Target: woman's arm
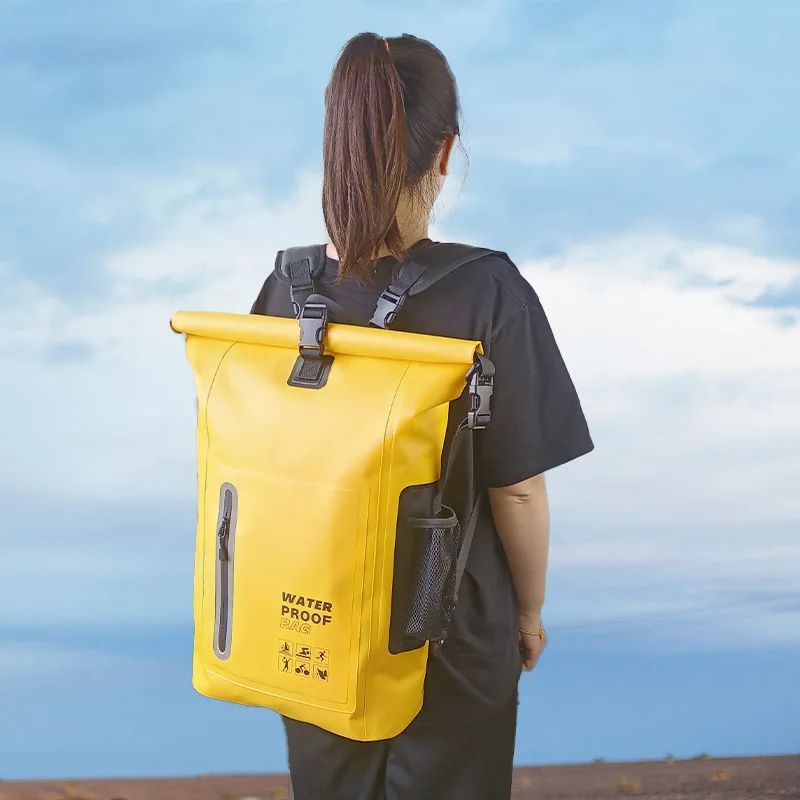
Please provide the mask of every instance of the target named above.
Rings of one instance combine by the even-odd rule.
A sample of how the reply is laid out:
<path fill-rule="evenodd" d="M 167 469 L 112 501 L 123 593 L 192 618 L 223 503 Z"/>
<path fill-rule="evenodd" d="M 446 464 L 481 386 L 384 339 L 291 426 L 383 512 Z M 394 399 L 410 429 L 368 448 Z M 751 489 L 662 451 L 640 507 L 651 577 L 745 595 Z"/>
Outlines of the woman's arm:
<path fill-rule="evenodd" d="M 541 625 L 541 612 L 545 597 L 549 542 L 549 510 L 544 475 L 541 474 L 511 486 L 488 490 L 496 528 L 506 554 L 519 607 L 519 629 L 536 635 Z M 534 636 L 520 633 L 520 641 L 524 650 L 524 667 L 526 671 L 533 669 L 547 641 Z"/>

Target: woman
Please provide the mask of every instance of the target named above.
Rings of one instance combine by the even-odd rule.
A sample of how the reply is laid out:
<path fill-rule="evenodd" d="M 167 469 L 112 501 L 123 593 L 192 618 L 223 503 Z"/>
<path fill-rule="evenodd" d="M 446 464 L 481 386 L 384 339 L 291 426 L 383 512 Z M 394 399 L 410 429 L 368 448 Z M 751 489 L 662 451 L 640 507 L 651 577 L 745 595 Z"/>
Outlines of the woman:
<path fill-rule="evenodd" d="M 543 472 L 591 451 L 593 446 L 579 401 L 536 294 L 504 254 L 497 253 L 465 265 L 423 293 L 406 301 L 393 327 L 407 331 L 481 341 L 496 369 L 491 425 L 476 434 L 474 455 L 479 484 L 490 498 L 479 518 L 448 639 L 436 656 L 430 658 L 422 712 L 402 734 L 386 742 L 353 742 L 301 722 L 284 719 L 294 795 L 299 800 L 498 800 L 509 798 L 517 714 L 517 685 L 522 671 L 533 670 L 547 641 L 542 624 L 548 544 L 548 509 Z M 429 42 L 407 35 L 386 39 L 364 32 L 345 44 L 326 92 L 323 209 L 330 238 L 322 292 L 353 319 L 368 322 L 381 292 L 388 286 L 393 265 L 428 243 L 428 219 L 447 172 L 452 149 L 460 131 L 456 84 L 444 55 Z M 270 277 L 252 308 L 255 314 L 292 315 L 286 289 Z"/>

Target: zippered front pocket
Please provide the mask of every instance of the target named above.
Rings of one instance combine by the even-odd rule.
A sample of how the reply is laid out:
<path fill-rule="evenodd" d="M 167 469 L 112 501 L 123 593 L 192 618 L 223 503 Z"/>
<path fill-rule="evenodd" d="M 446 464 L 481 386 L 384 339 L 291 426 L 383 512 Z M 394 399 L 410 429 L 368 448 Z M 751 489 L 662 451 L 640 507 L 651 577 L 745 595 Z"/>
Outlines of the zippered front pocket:
<path fill-rule="evenodd" d="M 216 571 L 214 645 L 215 654 L 221 659 L 227 659 L 230 654 L 231 641 L 235 536 L 238 501 L 238 495 L 235 487 L 229 483 L 225 483 L 221 486 L 217 525 L 216 548 Z"/>

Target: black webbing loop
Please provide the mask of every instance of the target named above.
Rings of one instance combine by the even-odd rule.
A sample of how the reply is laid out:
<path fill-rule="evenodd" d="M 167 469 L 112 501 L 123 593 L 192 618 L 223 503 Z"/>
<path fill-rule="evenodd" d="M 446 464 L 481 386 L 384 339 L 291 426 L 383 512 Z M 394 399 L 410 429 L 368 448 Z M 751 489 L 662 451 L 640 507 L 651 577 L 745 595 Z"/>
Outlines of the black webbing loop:
<path fill-rule="evenodd" d="M 308 297 L 314 290 L 314 285 L 313 281 L 310 261 L 307 257 L 301 260 L 287 265 L 286 269 L 289 274 L 290 282 L 290 293 L 293 310 L 296 318 L 299 318 L 304 305 Z"/>

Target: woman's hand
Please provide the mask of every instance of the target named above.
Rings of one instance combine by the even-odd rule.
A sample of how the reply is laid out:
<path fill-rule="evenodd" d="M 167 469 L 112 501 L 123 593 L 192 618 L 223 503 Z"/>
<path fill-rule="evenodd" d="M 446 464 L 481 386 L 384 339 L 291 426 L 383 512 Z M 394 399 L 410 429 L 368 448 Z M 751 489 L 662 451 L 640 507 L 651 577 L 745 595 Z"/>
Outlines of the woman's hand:
<path fill-rule="evenodd" d="M 520 650 L 523 661 L 523 671 L 528 672 L 532 671 L 536 665 L 547 643 L 547 637 L 542 626 L 541 615 L 521 615 L 519 617 L 519 634 Z"/>

